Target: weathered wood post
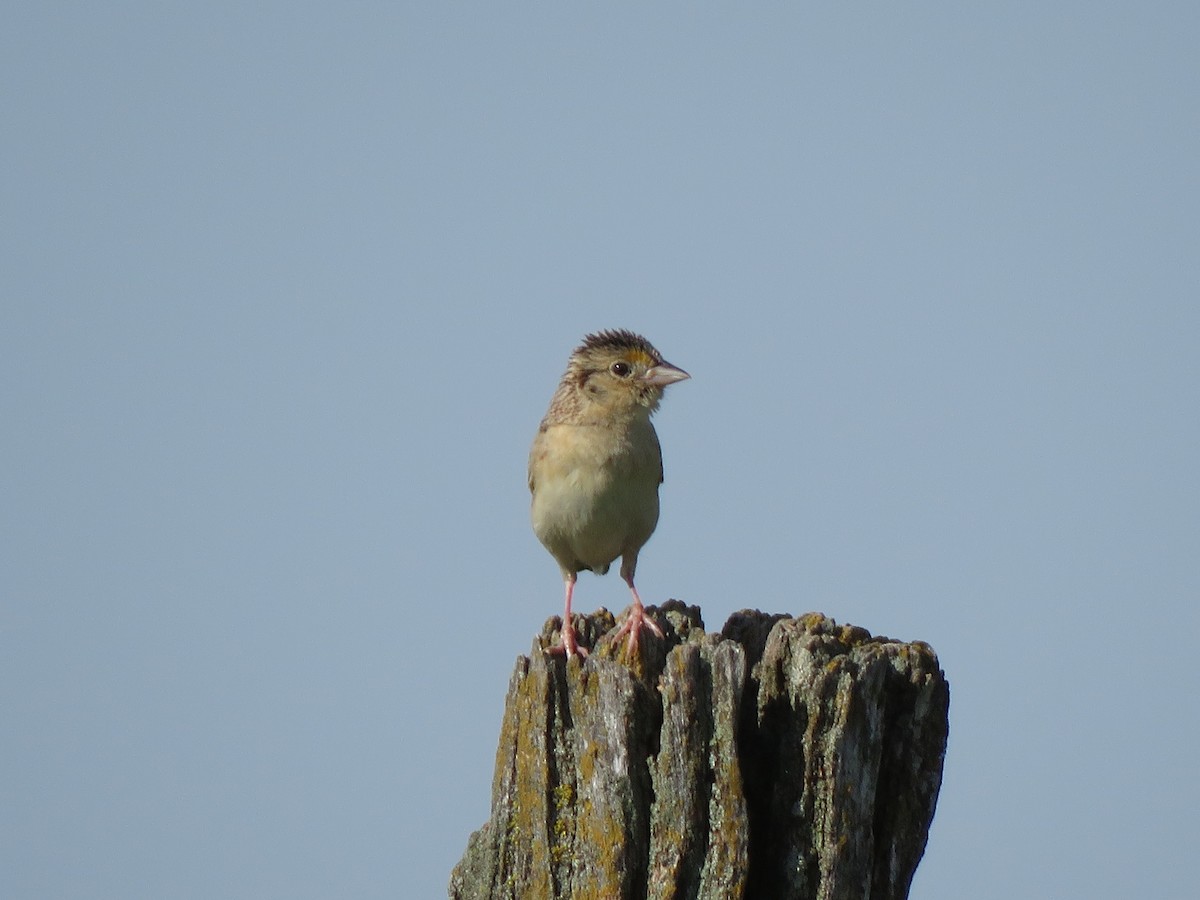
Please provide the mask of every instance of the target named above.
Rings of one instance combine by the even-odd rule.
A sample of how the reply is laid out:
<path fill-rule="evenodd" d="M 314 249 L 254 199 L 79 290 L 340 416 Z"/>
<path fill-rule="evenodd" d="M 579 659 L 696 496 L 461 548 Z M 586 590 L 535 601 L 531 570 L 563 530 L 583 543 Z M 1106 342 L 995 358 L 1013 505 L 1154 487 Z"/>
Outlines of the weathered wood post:
<path fill-rule="evenodd" d="M 563 898 L 608 900 L 731 899 L 903 900 L 923 852 L 940 785 L 948 728 L 949 688 L 932 649 L 927 644 L 894 642 L 814 613 L 796 618 L 745 611 L 732 616 L 720 635 L 705 633 L 698 609 L 672 600 L 651 614 L 664 626 L 665 640 L 643 640 L 638 659 L 624 660 L 624 649 L 601 638 L 615 623 L 606 610 L 577 618 L 580 639 L 595 649 L 585 662 L 544 655 L 558 622 L 549 620 L 530 657 L 520 657 L 510 683 L 497 755 L 490 820 L 472 836 L 449 884 L 452 900 Z"/>

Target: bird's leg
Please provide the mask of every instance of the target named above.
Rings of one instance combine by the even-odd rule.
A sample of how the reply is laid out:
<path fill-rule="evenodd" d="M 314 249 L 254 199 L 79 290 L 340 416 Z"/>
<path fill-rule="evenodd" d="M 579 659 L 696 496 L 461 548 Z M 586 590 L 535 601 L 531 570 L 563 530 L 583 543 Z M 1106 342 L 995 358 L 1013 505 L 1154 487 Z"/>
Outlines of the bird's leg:
<path fill-rule="evenodd" d="M 633 602 L 630 613 L 614 637 L 614 644 L 628 631 L 628 641 L 627 650 L 630 655 L 637 651 L 639 632 L 643 629 L 648 629 L 661 638 L 663 633 L 657 624 L 645 615 L 644 606 L 634 584 L 632 566 L 622 565 L 622 577 L 626 582 L 632 594 Z"/>
<path fill-rule="evenodd" d="M 573 574 L 565 580 L 565 606 L 561 629 L 561 639 L 559 644 L 550 648 L 547 652 L 557 655 L 565 655 L 568 660 L 572 655 L 577 655 L 584 659 L 588 654 L 587 649 L 578 645 L 572 623 L 572 597 L 576 578 Z"/>

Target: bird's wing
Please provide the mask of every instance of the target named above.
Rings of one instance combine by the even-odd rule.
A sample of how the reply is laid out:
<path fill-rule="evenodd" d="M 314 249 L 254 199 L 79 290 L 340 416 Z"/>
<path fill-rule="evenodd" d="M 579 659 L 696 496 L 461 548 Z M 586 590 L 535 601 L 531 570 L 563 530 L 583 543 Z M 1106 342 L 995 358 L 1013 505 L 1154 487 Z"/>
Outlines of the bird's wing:
<path fill-rule="evenodd" d="M 539 427 L 538 432 L 531 447 L 528 461 L 527 474 L 528 485 L 531 493 L 535 491 L 535 463 L 540 457 L 544 456 L 543 442 L 547 427 L 544 421 Z"/>

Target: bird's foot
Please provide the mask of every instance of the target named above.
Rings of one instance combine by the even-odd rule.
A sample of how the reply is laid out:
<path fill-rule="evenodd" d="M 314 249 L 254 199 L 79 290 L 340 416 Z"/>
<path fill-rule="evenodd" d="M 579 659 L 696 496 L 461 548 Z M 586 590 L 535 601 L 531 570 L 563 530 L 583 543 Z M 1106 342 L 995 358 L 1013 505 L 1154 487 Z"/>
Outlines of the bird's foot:
<path fill-rule="evenodd" d="M 653 632 L 658 638 L 663 638 L 663 632 L 655 622 L 645 615 L 644 607 L 640 604 L 634 604 L 627 618 L 613 637 L 614 645 L 628 632 L 627 653 L 631 655 L 637 651 L 639 640 L 639 632 L 644 629 Z"/>
<path fill-rule="evenodd" d="M 575 632 L 569 619 L 564 621 L 561 631 L 560 643 L 548 648 L 545 652 L 551 655 L 563 655 L 569 662 L 570 656 L 578 656 L 583 660 L 588 656 L 588 650 L 577 643 Z"/>

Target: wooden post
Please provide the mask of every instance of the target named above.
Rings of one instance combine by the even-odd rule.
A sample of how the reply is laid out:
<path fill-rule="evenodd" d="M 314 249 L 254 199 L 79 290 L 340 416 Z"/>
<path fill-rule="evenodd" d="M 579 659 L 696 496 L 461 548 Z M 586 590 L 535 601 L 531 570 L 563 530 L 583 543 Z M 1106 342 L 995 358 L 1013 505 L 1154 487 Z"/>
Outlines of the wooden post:
<path fill-rule="evenodd" d="M 740 899 L 901 900 L 906 897 L 935 809 L 947 739 L 949 688 L 929 645 L 891 641 L 814 613 L 796 618 L 745 611 L 733 615 L 720 635 L 705 633 L 698 608 L 671 601 L 650 613 L 664 627 L 665 640 L 646 636 L 634 660 L 602 637 L 615 623 L 606 609 L 577 619 L 581 642 L 595 647 L 587 661 L 544 655 L 559 622 L 551 618 L 529 657 L 519 657 L 511 680 L 497 753 L 490 820 L 470 840 L 449 884 L 451 900 L 526 900 L 568 898 L 607 900 L 725 900 Z"/>

